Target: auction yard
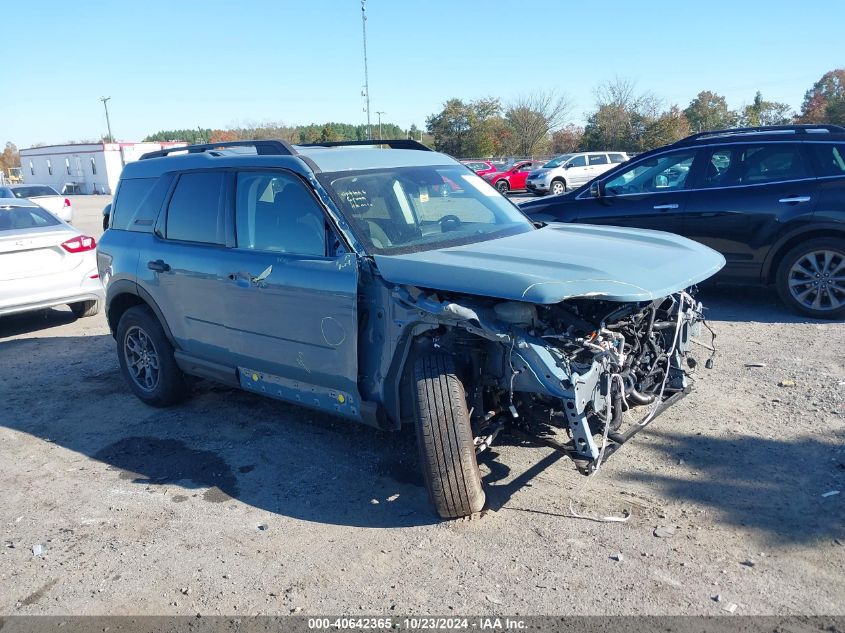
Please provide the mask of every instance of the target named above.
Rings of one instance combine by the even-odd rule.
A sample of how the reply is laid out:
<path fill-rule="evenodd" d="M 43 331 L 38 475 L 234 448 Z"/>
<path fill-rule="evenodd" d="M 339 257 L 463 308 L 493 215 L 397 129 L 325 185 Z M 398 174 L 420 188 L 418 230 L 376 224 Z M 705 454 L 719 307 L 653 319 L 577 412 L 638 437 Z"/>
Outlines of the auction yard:
<path fill-rule="evenodd" d="M 104 315 L 78 320 L 65 308 L 0 319 L 0 443 L 5 448 L 0 473 L 0 614 L 471 614 L 842 614 L 845 589 L 845 331 L 842 322 L 807 321 L 788 312 L 771 293 L 759 290 L 710 288 L 702 292 L 719 351 L 713 371 L 703 369 L 706 350 L 700 350 L 695 391 L 617 453 L 593 479 L 585 479 L 559 454 L 506 437 L 480 458 L 489 508 L 474 519 L 440 523 L 431 511 L 417 470 L 413 431 L 390 435 L 204 381 L 184 404 L 160 411 L 143 405 L 123 382 Z M 72 198 L 80 231 L 99 237 L 104 195 Z M 599 522 L 571 517 L 571 511 L 593 517 L 630 515 L 628 522 Z"/>

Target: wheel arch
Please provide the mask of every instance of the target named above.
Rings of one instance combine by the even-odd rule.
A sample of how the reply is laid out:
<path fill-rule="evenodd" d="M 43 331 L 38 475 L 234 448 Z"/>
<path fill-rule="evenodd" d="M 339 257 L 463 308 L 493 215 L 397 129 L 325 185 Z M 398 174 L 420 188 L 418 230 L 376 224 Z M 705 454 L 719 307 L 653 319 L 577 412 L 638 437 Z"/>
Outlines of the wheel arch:
<path fill-rule="evenodd" d="M 832 238 L 845 239 L 845 225 L 834 223 L 825 223 L 814 225 L 788 234 L 779 239 L 770 250 L 762 271 L 762 281 L 769 284 L 775 282 L 778 268 L 785 255 L 792 249 L 804 241 L 819 238 Z"/>
<path fill-rule="evenodd" d="M 168 340 L 175 349 L 179 349 L 161 310 L 149 293 L 133 282 L 126 280 L 119 280 L 110 285 L 108 291 L 106 314 L 109 327 L 112 335 L 116 337 L 117 327 L 121 317 L 129 308 L 140 305 L 149 307 L 161 325 Z"/>

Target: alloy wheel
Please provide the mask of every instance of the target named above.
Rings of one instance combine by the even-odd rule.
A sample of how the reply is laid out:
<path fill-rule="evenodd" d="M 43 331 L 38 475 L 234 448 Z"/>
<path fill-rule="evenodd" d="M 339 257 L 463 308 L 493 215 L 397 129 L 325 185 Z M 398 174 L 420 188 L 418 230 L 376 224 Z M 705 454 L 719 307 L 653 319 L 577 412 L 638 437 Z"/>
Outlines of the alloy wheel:
<path fill-rule="evenodd" d="M 138 326 L 132 326 L 127 330 L 124 340 L 124 354 L 129 374 L 138 387 L 147 392 L 153 391 L 158 385 L 160 378 L 160 366 L 158 353 L 148 334 Z"/>
<path fill-rule="evenodd" d="M 825 249 L 808 252 L 797 259 L 790 269 L 787 278 L 789 291 L 794 300 L 806 308 L 822 312 L 836 310 L 845 305 L 845 254 L 832 250 Z"/>

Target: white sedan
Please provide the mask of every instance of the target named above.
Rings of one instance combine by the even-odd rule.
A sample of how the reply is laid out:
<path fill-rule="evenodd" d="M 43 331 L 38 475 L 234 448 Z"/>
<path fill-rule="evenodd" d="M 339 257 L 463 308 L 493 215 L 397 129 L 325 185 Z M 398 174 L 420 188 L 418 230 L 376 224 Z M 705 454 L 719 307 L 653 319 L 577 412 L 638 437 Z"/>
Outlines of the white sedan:
<path fill-rule="evenodd" d="M 65 222 L 73 222 L 73 209 L 70 199 L 60 194 L 50 186 L 44 185 L 37 185 L 21 184 L 0 186 L 0 198 L 9 198 L 28 199 L 51 212 Z"/>
<path fill-rule="evenodd" d="M 67 304 L 77 317 L 93 316 L 98 313 L 104 300 L 104 290 L 98 274 L 96 262 L 96 243 L 93 237 L 80 235 L 79 231 L 29 200 L 13 198 L 0 198 L 0 315 L 23 312 Z"/>

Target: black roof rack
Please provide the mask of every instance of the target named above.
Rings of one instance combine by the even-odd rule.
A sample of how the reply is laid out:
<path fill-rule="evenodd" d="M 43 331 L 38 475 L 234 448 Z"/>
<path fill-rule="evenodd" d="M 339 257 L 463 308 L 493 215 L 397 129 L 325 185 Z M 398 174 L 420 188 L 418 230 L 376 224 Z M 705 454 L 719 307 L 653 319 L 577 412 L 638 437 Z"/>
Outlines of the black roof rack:
<path fill-rule="evenodd" d="M 746 127 L 706 131 L 691 135 L 674 144 L 681 145 L 704 139 L 745 134 L 764 133 L 785 133 L 804 134 L 818 132 L 841 133 L 845 133 L 845 127 L 837 125 L 821 124 L 798 124 L 794 125 L 781 125 Z"/>
<path fill-rule="evenodd" d="M 331 147 L 354 146 L 373 146 L 384 145 L 392 149 L 404 149 L 426 151 L 433 151 L 429 147 L 418 141 L 411 139 L 382 139 L 378 140 L 333 141 L 311 143 L 307 144 L 298 144 L 298 146 L 305 147 Z"/>
<path fill-rule="evenodd" d="M 248 140 L 244 141 L 236 141 L 191 145 L 169 148 L 146 153 L 141 156 L 140 160 L 163 157 L 175 152 L 200 153 L 234 147 L 254 147 L 258 155 L 293 155 L 297 153 L 290 144 L 284 141 L 278 140 Z"/>

